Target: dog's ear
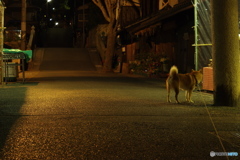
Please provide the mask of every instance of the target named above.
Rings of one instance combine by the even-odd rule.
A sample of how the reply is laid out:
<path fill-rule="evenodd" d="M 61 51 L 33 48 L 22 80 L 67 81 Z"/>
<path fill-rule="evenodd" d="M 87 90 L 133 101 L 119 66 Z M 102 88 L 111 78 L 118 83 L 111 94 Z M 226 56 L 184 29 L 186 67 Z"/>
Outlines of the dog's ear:
<path fill-rule="evenodd" d="M 201 69 L 198 71 L 201 73 L 203 73 L 203 70 Z"/>

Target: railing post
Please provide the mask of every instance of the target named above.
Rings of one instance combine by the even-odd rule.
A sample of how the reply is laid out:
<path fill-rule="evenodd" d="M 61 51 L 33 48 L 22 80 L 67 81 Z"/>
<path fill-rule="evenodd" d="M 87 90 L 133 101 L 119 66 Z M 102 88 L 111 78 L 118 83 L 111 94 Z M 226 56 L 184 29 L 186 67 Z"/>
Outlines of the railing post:
<path fill-rule="evenodd" d="M 29 41 L 27 46 L 27 50 L 31 50 L 32 46 L 33 39 L 35 34 L 35 27 L 33 26 L 32 25 L 31 30 Z"/>

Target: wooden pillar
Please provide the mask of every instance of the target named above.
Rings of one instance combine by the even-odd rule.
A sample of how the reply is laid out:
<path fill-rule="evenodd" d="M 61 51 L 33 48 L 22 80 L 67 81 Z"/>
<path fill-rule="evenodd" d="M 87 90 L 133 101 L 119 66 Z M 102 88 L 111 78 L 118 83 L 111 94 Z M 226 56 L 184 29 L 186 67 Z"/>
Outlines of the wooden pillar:
<path fill-rule="evenodd" d="M 214 106 L 240 106 L 239 100 L 240 96 L 240 55 L 239 50 L 238 27 L 238 0 L 211 0 L 212 20 L 212 41 L 213 45 L 212 49 L 213 53 L 213 61 L 214 93 Z"/>

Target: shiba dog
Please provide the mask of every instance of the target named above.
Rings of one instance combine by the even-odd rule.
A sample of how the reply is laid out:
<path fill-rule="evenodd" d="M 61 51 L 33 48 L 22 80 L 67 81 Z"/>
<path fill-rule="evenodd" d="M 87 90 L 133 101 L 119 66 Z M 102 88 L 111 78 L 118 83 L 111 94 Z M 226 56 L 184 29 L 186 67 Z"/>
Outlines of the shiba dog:
<path fill-rule="evenodd" d="M 185 90 L 186 92 L 185 97 L 186 95 L 186 101 L 194 103 L 193 102 L 191 99 L 191 97 L 192 93 L 196 86 L 197 85 L 201 82 L 202 82 L 202 79 L 203 75 L 201 70 L 197 71 L 192 70 L 192 72 L 191 73 L 183 74 L 178 74 L 178 69 L 176 66 L 172 66 L 168 77 L 166 81 L 166 88 L 168 93 L 167 97 L 167 101 L 170 102 L 171 102 L 169 97 L 171 89 L 173 89 L 175 92 L 175 98 L 177 103 L 181 103 L 178 100 L 179 89 Z"/>

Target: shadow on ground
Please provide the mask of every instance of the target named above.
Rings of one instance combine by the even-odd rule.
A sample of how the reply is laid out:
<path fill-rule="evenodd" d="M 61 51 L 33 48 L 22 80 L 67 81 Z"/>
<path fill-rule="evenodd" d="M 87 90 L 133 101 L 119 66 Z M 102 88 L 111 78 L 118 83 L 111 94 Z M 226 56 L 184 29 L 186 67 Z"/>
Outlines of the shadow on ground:
<path fill-rule="evenodd" d="M 20 110 L 25 101 L 25 96 L 27 88 L 25 87 L 17 87 L 11 88 L 13 87 L 4 86 L 4 88 L 0 88 L 1 99 L 0 100 L 0 148 L 2 152 L 2 150 L 4 146 L 12 127 L 15 123 L 21 116 L 19 113 Z M 1 155 L 1 151 L 0 153 Z"/>

